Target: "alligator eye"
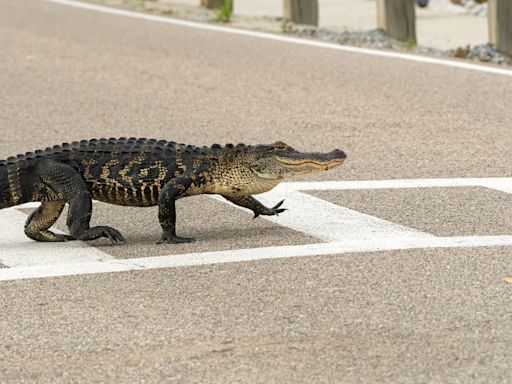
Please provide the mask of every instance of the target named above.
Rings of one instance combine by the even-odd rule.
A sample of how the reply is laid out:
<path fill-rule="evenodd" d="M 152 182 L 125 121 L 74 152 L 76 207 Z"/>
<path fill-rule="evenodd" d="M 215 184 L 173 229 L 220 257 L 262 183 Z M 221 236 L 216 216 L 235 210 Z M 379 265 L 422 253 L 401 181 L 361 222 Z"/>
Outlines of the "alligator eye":
<path fill-rule="evenodd" d="M 278 141 L 273 144 L 274 149 L 281 150 L 292 150 L 292 148 L 285 143 L 281 141 Z"/>

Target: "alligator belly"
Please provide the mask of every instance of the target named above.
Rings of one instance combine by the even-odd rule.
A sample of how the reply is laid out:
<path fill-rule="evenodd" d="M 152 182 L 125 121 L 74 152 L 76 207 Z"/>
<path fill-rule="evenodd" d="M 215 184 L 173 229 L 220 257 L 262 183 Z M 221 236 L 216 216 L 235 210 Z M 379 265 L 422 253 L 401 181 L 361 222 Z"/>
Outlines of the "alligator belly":
<path fill-rule="evenodd" d="M 131 206 L 146 207 L 158 205 L 158 197 L 160 189 L 159 186 L 151 185 L 145 185 L 135 188 L 127 187 L 119 185 L 95 185 L 91 189 L 93 199 L 107 203 L 125 206 Z"/>

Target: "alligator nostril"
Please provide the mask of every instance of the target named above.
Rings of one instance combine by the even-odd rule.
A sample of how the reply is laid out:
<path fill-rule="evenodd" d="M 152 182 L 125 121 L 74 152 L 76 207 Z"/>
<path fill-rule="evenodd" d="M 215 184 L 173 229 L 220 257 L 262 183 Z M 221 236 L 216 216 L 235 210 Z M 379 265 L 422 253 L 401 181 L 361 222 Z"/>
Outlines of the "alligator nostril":
<path fill-rule="evenodd" d="M 342 158 L 345 159 L 347 156 L 342 150 L 336 149 L 331 153 L 334 153 L 332 154 L 338 158 Z"/>

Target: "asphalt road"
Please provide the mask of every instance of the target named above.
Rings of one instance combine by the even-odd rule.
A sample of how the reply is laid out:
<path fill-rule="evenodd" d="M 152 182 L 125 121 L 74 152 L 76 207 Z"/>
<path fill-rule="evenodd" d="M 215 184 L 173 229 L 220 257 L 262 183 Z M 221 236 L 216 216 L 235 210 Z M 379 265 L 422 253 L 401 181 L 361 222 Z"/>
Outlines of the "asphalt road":
<path fill-rule="evenodd" d="M 502 280 L 512 274 L 511 246 L 429 248 L 347 253 L 48 278 L 0 281 L 0 382 L 192 382 L 487 383 L 509 383 L 512 379 L 512 285 Z M 165 24 L 82 10 L 36 0 L 0 0 L 0 158 L 66 141 L 95 137 L 144 136 L 202 145 L 231 142 L 264 143 L 282 140 L 299 149 L 320 151 L 342 148 L 350 157 L 343 167 L 311 177 L 307 181 L 509 177 L 512 169 L 512 115 L 508 101 L 512 99 L 512 77 L 443 66 L 331 50 Z M 251 215 L 204 196 L 178 202 L 179 234 L 198 237 L 196 244 L 155 246 L 159 233 L 155 210 L 95 205 L 94 221 L 119 227 L 129 244 L 115 247 L 99 241 L 93 247 L 116 259 L 262 247 L 323 243 L 314 236 L 263 219 L 251 220 Z M 435 236 L 488 236 L 512 234 L 512 197 L 508 192 L 474 186 L 466 187 L 314 191 L 311 196 Z"/>

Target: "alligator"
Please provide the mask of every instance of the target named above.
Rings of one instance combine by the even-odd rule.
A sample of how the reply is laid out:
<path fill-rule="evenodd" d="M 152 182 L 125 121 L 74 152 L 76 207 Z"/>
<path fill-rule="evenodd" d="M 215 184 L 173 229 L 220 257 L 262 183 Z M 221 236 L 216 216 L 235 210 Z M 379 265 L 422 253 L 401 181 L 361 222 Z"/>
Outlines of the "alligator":
<path fill-rule="evenodd" d="M 262 215 L 276 215 L 285 211 L 282 205 L 284 200 L 269 209 L 251 195 L 267 192 L 286 178 L 327 170 L 342 164 L 346 157 L 343 151 L 336 149 L 327 153 L 301 153 L 281 141 L 265 145 L 227 144 L 223 146 L 215 144 L 210 147 L 200 147 L 162 140 L 138 138 L 112 138 L 85 140 L 62 144 L 9 158 L 0 162 L 0 209 L 30 202 L 41 202 L 40 206 L 28 216 L 25 226 L 25 234 L 35 241 L 56 242 L 71 240 L 92 240 L 104 237 L 115 243 L 124 243 L 125 239 L 119 231 L 107 226 L 90 227 L 93 199 L 116 205 L 146 207 L 158 205 L 158 218 L 163 231 L 159 243 L 181 243 L 194 241 L 193 238 L 180 237 L 176 233 L 176 216 L 175 201 L 179 198 L 201 194 L 218 194 L 235 204 L 252 210 L 255 217 Z M 49 230 L 59 217 L 66 203 L 69 204 L 67 223 L 69 234 L 58 234 Z"/>

